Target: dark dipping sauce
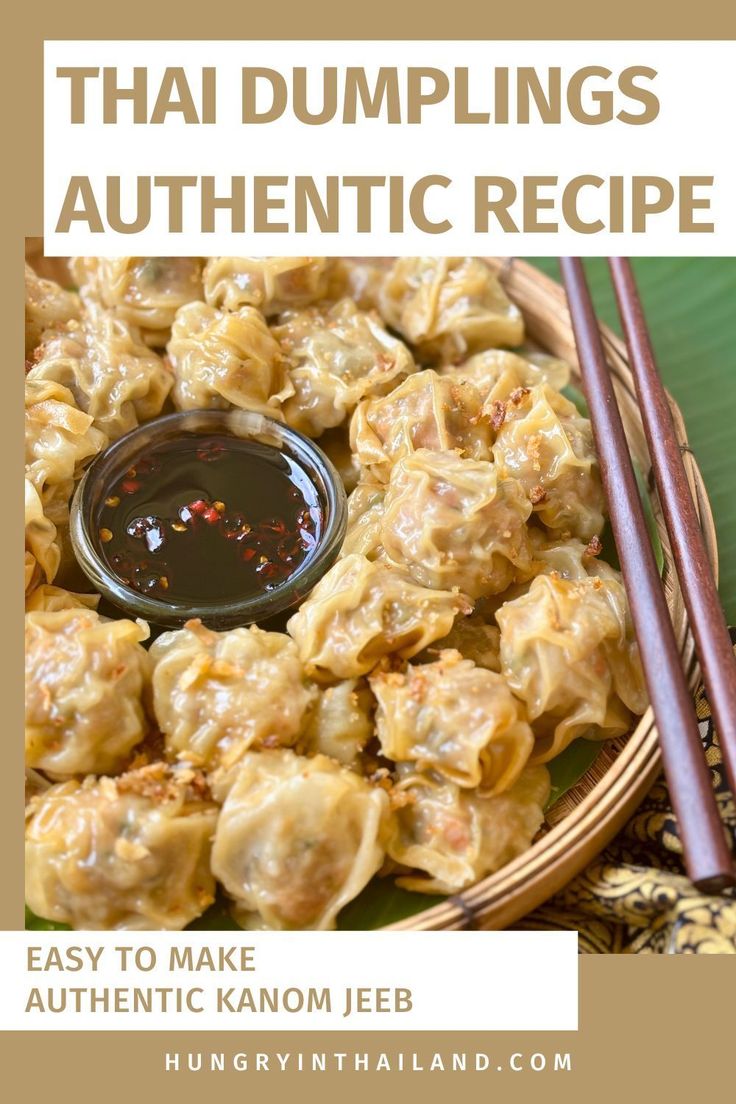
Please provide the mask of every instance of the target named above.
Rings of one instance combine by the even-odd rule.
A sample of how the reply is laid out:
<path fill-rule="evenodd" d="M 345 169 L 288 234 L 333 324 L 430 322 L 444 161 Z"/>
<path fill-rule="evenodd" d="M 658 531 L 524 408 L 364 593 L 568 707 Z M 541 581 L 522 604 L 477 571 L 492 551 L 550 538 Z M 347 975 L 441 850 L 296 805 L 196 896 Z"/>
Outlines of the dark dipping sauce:
<path fill-rule="evenodd" d="M 239 598 L 274 590 L 304 565 L 314 551 L 322 535 L 323 513 L 316 487 L 296 460 L 276 449 L 247 438 L 229 435 L 188 432 L 149 447 L 128 471 L 110 485 L 96 521 L 100 555 L 121 582 L 152 598 L 193 604 Z"/>

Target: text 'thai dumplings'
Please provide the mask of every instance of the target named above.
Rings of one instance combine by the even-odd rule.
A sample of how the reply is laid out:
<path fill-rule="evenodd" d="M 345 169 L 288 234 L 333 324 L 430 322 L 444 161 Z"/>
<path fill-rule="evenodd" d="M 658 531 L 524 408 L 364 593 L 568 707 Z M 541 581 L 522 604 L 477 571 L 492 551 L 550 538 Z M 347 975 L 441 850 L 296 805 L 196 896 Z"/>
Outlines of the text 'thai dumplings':
<path fill-rule="evenodd" d="M 561 752 L 575 737 L 610 738 L 626 733 L 630 725 L 631 713 L 642 714 L 646 704 L 638 653 L 629 622 L 625 592 L 617 578 L 564 579 L 556 575 L 538 575 L 525 595 L 505 603 L 495 614 L 501 630 L 500 645 L 502 671 L 511 689 L 524 703 L 537 739 L 532 760 L 544 763 Z"/>
<path fill-rule="evenodd" d="M 289 371 L 295 394 L 285 402 L 284 411 L 287 422 L 301 432 L 317 438 L 325 429 L 340 425 L 364 397 L 384 395 L 415 369 L 412 357 L 405 345 L 386 331 L 377 315 L 360 311 L 350 299 L 343 299 L 330 306 L 283 313 L 272 330 L 289 362 Z"/>
<path fill-rule="evenodd" d="M 180 930 L 203 913 L 214 900 L 214 882 L 209 863 L 217 809 L 207 798 L 202 778 L 191 771 L 175 771 L 160 762 L 113 779 L 71 781 L 54 786 L 32 801 L 27 810 L 25 876 L 27 904 L 37 916 L 81 930 Z"/>
<path fill-rule="evenodd" d="M 401 779 L 396 790 L 410 799 L 395 812 L 394 832 L 388 843 L 388 854 L 395 862 L 425 873 L 401 875 L 396 881 L 401 887 L 418 892 L 451 894 L 463 889 L 497 870 L 528 849 L 543 820 L 543 810 L 550 791 L 549 775 L 545 767 L 526 767 L 513 787 L 498 795 L 488 797 L 415 772 L 409 766 L 400 771 Z"/>
<path fill-rule="evenodd" d="M 447 589 L 457 587 L 473 599 L 502 592 L 511 584 L 517 571 L 529 572 L 530 552 L 526 523 L 532 507 L 518 483 L 511 480 L 499 480 L 496 468 L 492 463 L 464 458 L 457 453 L 420 449 L 398 461 L 392 470 L 384 504 L 380 533 L 382 546 L 390 559 L 407 569 L 414 579 L 426 586 Z"/>
<path fill-rule="evenodd" d="M 181 630 L 164 633 L 151 645 L 150 654 L 154 664 L 153 691 L 155 715 L 170 753 L 207 769 L 232 766 L 251 745 L 273 746 L 294 744 L 301 728 L 303 717 L 316 691 L 307 687 L 296 646 L 285 633 L 266 632 L 254 626 L 217 633 L 192 620 Z"/>
<path fill-rule="evenodd" d="M 356 410 L 351 423 L 351 447 L 372 480 L 387 482 L 394 462 L 420 449 L 449 451 L 458 450 L 465 457 L 487 460 L 491 458 L 491 429 L 489 420 L 483 416 L 481 396 L 470 382 L 438 375 L 434 370 L 429 369 L 410 376 L 386 397 L 362 401 Z"/>
<path fill-rule="evenodd" d="M 269 317 L 289 309 L 305 307 L 327 296 L 332 262 L 326 258 L 298 257 L 211 257 L 206 263 L 203 275 L 205 298 L 209 305 L 234 311 L 243 306 L 253 306 Z"/>
<path fill-rule="evenodd" d="M 56 381 L 70 390 L 79 409 L 90 415 L 95 426 L 113 440 L 160 413 L 172 383 L 172 378 L 161 358 L 144 344 L 139 331 L 108 310 L 89 304 L 82 322 L 69 322 L 65 328 L 49 333 L 39 348 L 37 362 L 28 375 L 29 380 Z"/>
<path fill-rule="evenodd" d="M 149 677 L 149 658 L 139 643 L 149 635 L 146 625 L 125 619 L 106 621 L 91 609 L 71 607 L 50 611 L 33 611 L 26 614 L 26 643 L 25 756 L 27 765 L 61 777 L 74 774 L 114 772 L 122 767 L 134 746 L 144 738 L 146 726 L 142 697 Z"/>
<path fill-rule="evenodd" d="M 517 479 L 533 504 L 535 513 L 547 528 L 588 540 L 602 531 L 604 502 L 590 424 L 565 397 L 544 385 L 516 392 L 508 403 L 501 400 L 493 400 L 492 420 L 498 428 L 493 454 L 501 477 Z"/>
<path fill-rule="evenodd" d="M 500 675 L 476 665 L 453 651 L 445 651 L 435 663 L 409 666 L 406 672 L 377 673 L 369 681 L 378 702 L 376 729 L 384 756 L 397 762 L 414 761 L 418 770 L 431 770 L 463 787 L 480 787 L 484 793 L 499 793 L 513 785 L 527 762 L 534 745 L 534 737 L 519 704 Z"/>
<path fill-rule="evenodd" d="M 381 288 L 379 300 L 382 313 L 388 324 L 415 346 L 421 358 L 434 362 L 457 362 L 476 350 L 501 345 L 519 345 L 524 338 L 523 316 L 516 306 L 509 301 L 496 276 L 482 259 L 469 257 L 461 258 L 401 257 L 395 261 Z"/>
<path fill-rule="evenodd" d="M 258 310 L 246 306 L 234 312 L 220 311 L 201 303 L 191 303 L 177 313 L 167 351 L 175 377 L 173 399 L 178 409 L 226 409 L 233 406 L 277 416 L 281 402 L 293 392 L 279 347 Z"/>
<path fill-rule="evenodd" d="M 236 904 L 239 923 L 251 928 L 304 929 L 333 929 L 338 911 L 362 890 L 384 861 L 384 842 L 388 829 L 389 803 L 386 793 L 324 755 L 305 760 L 289 750 L 248 753 L 239 768 L 238 775 L 219 816 L 212 857 L 212 870 Z"/>
<path fill-rule="evenodd" d="M 323 680 L 354 678 L 369 672 L 381 658 L 394 653 L 403 658 L 409 658 L 448 632 L 457 613 L 470 613 L 471 606 L 467 599 L 457 592 L 426 589 L 418 585 L 403 572 L 378 562 L 372 562 L 357 553 L 339 560 L 320 581 L 295 615 L 288 622 L 287 629 L 296 642 L 308 674 Z"/>

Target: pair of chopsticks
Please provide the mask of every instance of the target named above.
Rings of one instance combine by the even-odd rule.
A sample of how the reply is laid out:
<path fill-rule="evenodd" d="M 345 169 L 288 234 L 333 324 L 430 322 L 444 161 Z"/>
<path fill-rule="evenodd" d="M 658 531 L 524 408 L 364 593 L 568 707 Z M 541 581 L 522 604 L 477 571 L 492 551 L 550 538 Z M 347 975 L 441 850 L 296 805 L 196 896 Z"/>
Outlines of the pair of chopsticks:
<path fill-rule="evenodd" d="M 583 265 L 579 258 L 560 258 L 560 263 L 609 513 L 627 591 L 671 797 L 680 832 L 688 877 L 700 891 L 715 894 L 736 883 L 733 860 L 719 814 L 699 732 L 693 701 L 687 685 L 649 535 L 622 422 Z M 736 661 L 698 521 L 670 409 L 659 374 L 631 266 L 625 258 L 611 258 L 609 266 L 661 505 L 732 792 L 736 795 Z"/>

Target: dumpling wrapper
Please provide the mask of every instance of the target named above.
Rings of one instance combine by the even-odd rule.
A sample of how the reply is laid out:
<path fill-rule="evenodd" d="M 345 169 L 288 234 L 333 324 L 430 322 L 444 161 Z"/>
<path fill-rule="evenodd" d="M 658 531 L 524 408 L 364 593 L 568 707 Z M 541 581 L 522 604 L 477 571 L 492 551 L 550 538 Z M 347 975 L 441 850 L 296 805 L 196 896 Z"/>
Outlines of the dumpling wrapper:
<path fill-rule="evenodd" d="M 478 666 L 455 651 L 444 651 L 436 662 L 419 665 L 410 664 L 405 672 L 379 672 L 370 678 L 370 686 L 377 700 L 376 730 L 383 754 L 395 762 L 414 762 L 418 771 L 431 771 L 461 787 L 478 788 L 485 794 L 500 793 L 512 786 L 525 766 L 534 747 L 534 736 L 524 716 L 522 707 L 499 674 Z"/>
<path fill-rule="evenodd" d="M 334 258 L 330 270 L 327 299 L 338 300 L 347 296 L 352 299 L 359 308 L 364 311 L 372 310 L 380 312 L 380 291 L 389 270 L 386 265 L 367 258 Z"/>
<path fill-rule="evenodd" d="M 641 715 L 647 704 L 638 650 L 632 631 L 624 587 L 609 567 L 606 578 L 592 577 L 570 579 L 554 574 L 535 577 L 527 593 L 503 605 L 495 615 L 501 631 L 500 646 L 502 672 L 514 694 L 524 702 L 530 722 L 537 738 L 532 762 L 548 762 L 577 738 L 608 739 L 628 732 L 632 714 Z"/>
<path fill-rule="evenodd" d="M 153 708 L 169 754 L 210 770 L 234 765 L 250 747 L 292 745 L 299 735 L 306 712 L 317 692 L 307 684 L 296 646 L 287 634 L 264 631 L 254 626 L 217 633 L 206 628 L 197 621 L 189 621 L 182 630 L 164 633 L 151 645 L 150 654 L 153 664 Z"/>
<path fill-rule="evenodd" d="M 233 312 L 221 311 L 202 303 L 192 303 L 179 310 L 173 323 L 171 339 L 167 349 L 175 380 L 172 397 L 178 410 L 243 408 L 279 418 L 281 404 L 293 391 L 281 352 L 261 313 L 253 307 L 244 307 Z"/>
<path fill-rule="evenodd" d="M 382 535 L 382 523 L 386 490 L 386 484 L 361 479 L 347 499 L 348 518 L 345 538 L 340 553 L 343 558 L 356 552 L 371 560 L 383 558 Z"/>
<path fill-rule="evenodd" d="M 308 716 L 306 727 L 298 742 L 298 751 L 303 755 L 324 754 L 346 766 L 356 766 L 359 760 L 360 753 L 374 734 L 373 714 L 375 706 L 373 695 L 364 679 L 350 679 L 320 689 L 318 697 Z"/>
<path fill-rule="evenodd" d="M 202 914 L 215 899 L 215 882 L 210 870 L 210 856 L 218 809 L 208 800 L 201 776 L 157 763 L 118 777 L 69 781 L 55 786 L 31 801 L 27 810 L 25 857 L 26 902 L 36 915 L 56 923 L 65 923 L 77 930 L 181 930 Z"/>
<path fill-rule="evenodd" d="M 408 890 L 425 893 L 454 894 L 501 868 L 529 848 L 544 819 L 544 807 L 550 792 L 550 779 L 546 768 L 538 766 L 527 767 L 512 788 L 496 796 L 484 797 L 473 791 L 417 773 L 410 765 L 401 772 L 402 779 L 395 789 L 409 800 L 395 813 L 393 834 L 388 843 L 388 854 L 395 862 L 423 873 L 402 874 L 397 880 L 398 885 Z"/>
<path fill-rule="evenodd" d="M 456 363 L 474 352 L 491 347 L 520 345 L 524 337 L 524 325 L 521 312 L 507 297 L 497 277 L 482 259 L 473 257 L 458 258 L 400 257 L 394 263 L 382 284 L 379 297 L 381 313 L 388 324 L 416 347 L 420 359 L 427 363 Z"/>
<path fill-rule="evenodd" d="M 65 327 L 49 332 L 37 352 L 37 361 L 28 374 L 28 380 L 54 381 L 69 389 L 78 408 L 92 418 L 94 426 L 112 441 L 160 413 L 174 380 L 161 358 L 144 344 L 140 331 L 109 310 L 91 302 L 81 322 L 70 321 Z"/>
<path fill-rule="evenodd" d="M 457 453 L 419 449 L 398 461 L 392 470 L 383 506 L 379 539 L 387 557 L 424 586 L 442 589 L 458 588 L 473 599 L 503 592 L 517 577 L 529 574 L 531 559 L 526 522 L 531 512 L 531 504 L 516 481 L 499 479 L 495 465 L 487 461 L 464 458 Z"/>
<path fill-rule="evenodd" d="M 203 298 L 202 277 L 203 262 L 201 258 L 175 257 L 75 257 L 70 260 L 69 269 L 85 301 L 94 301 L 115 312 L 123 321 L 139 328 L 146 344 L 158 348 L 164 347 L 169 339 L 175 314 L 181 306 Z"/>
<path fill-rule="evenodd" d="M 464 658 L 472 660 L 476 665 L 498 673 L 501 671 L 500 658 L 500 631 L 495 624 L 489 624 L 477 610 L 466 617 L 458 617 L 447 635 L 429 646 L 426 650 L 414 657 L 414 663 L 435 662 L 442 651 L 454 650 L 460 653 Z"/>
<path fill-rule="evenodd" d="M 350 430 L 351 447 L 370 480 L 387 483 L 394 463 L 420 449 L 447 451 L 458 450 L 462 456 L 480 460 L 491 460 L 492 438 L 490 420 L 484 414 L 481 396 L 471 382 L 438 375 L 434 370 L 429 369 L 411 375 L 384 398 L 368 399 L 359 404 L 352 418 Z"/>
<path fill-rule="evenodd" d="M 71 609 L 87 609 L 96 610 L 101 596 L 95 593 L 75 593 L 51 584 L 42 584 L 32 591 L 25 601 L 25 613 L 37 611 L 48 612 L 54 612 Z"/>
<path fill-rule="evenodd" d="M 563 579 L 574 580 L 595 577 L 621 583 L 621 573 L 599 557 L 602 550 L 601 542 L 595 537 L 586 545 L 574 537 L 560 541 L 549 541 L 548 536 L 544 530 L 536 530 L 531 532 L 532 556 L 532 575 L 556 575 Z"/>
<path fill-rule="evenodd" d="M 569 383 L 570 373 L 569 365 L 561 359 L 544 354 L 530 352 L 522 356 L 504 349 L 488 349 L 476 354 L 460 364 L 444 365 L 437 370 L 442 374 L 455 379 L 464 378 L 475 386 L 484 400 L 488 398 L 508 399 L 511 392 L 518 387 L 529 387 L 546 384 L 558 392 Z"/>
<path fill-rule="evenodd" d="M 551 531 L 588 540 L 603 530 L 605 505 L 590 423 L 569 400 L 546 385 L 540 385 L 514 393 L 508 402 L 497 399 L 490 400 L 490 413 L 497 430 L 493 456 L 502 478 L 516 479 L 532 503 L 537 517 Z"/>
<path fill-rule="evenodd" d="M 257 307 L 267 318 L 290 309 L 300 309 L 328 296 L 330 276 L 334 262 L 328 258 L 298 257 L 212 257 L 207 260 L 203 274 L 205 301 L 212 306 L 235 312 L 244 306 Z"/>
<path fill-rule="evenodd" d="M 472 607 L 467 598 L 457 592 L 432 590 L 418 586 L 408 575 L 392 567 L 353 553 L 338 561 L 320 581 L 286 627 L 297 644 L 308 675 L 321 681 L 355 678 L 368 673 L 384 656 L 395 655 L 406 660 L 448 632 L 457 613 L 469 613 Z"/>
<path fill-rule="evenodd" d="M 94 427 L 92 417 L 77 408 L 71 390 L 54 381 L 27 379 L 25 385 L 25 473 L 38 492 L 47 513 L 51 516 L 61 507 L 66 515 L 75 480 L 80 476 L 86 463 L 107 445 L 107 436 Z"/>
<path fill-rule="evenodd" d="M 284 402 L 284 414 L 288 425 L 310 436 L 319 437 L 325 430 L 341 425 L 363 398 L 385 395 L 416 369 L 412 356 L 405 345 L 386 331 L 378 315 L 360 311 L 351 299 L 343 299 L 334 304 L 283 313 L 271 330 L 289 364 L 289 375 L 293 388 L 293 395 Z"/>
<path fill-rule="evenodd" d="M 318 445 L 335 467 L 342 481 L 348 495 L 355 489 L 361 478 L 362 471 L 358 457 L 350 450 L 349 429 L 347 423 L 325 431 L 320 437 Z"/>
<path fill-rule="evenodd" d="M 334 928 L 338 911 L 359 894 L 383 863 L 389 823 L 388 794 L 322 754 L 306 759 L 289 750 L 248 753 L 239 766 L 237 779 L 226 799 L 218 821 L 212 856 L 212 871 L 235 902 L 237 921 L 247 928 L 322 930 Z"/>
<path fill-rule="evenodd" d="M 546 383 L 555 390 L 560 391 L 570 383 L 571 371 L 569 363 L 562 358 L 530 346 L 525 345 L 517 349 L 517 354 L 527 362 L 537 368 L 543 373 Z"/>
<path fill-rule="evenodd" d="M 25 478 L 25 547 L 24 572 L 25 592 L 27 597 L 44 580 L 50 584 L 55 577 L 61 561 L 61 551 L 57 537 L 57 529 L 54 523 L 45 515 L 40 496 L 30 480 Z"/>
<path fill-rule="evenodd" d="M 81 317 L 82 305 L 79 297 L 75 292 L 64 289 L 53 280 L 39 277 L 31 266 L 26 263 L 25 268 L 25 349 L 26 357 L 30 357 L 41 342 L 46 332 L 65 325 L 72 320 L 77 320 Z"/>
<path fill-rule="evenodd" d="M 142 699 L 150 678 L 149 656 L 140 643 L 150 635 L 146 624 L 125 619 L 104 620 L 93 610 L 82 605 L 32 611 L 26 614 L 25 662 L 26 678 L 25 711 L 25 765 L 45 771 L 57 778 L 86 773 L 106 774 L 122 769 L 135 746 L 143 739 L 148 728 Z"/>

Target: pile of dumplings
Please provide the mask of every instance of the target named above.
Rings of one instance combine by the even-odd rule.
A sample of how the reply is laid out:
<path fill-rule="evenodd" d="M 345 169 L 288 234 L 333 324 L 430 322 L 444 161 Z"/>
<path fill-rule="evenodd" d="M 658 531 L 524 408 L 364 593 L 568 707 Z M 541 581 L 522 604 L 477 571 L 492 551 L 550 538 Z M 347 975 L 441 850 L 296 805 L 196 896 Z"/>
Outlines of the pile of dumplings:
<path fill-rule="evenodd" d="M 327 929 L 376 874 L 423 893 L 456 894 L 526 851 L 541 828 L 551 787 L 547 763 L 579 737 L 606 739 L 625 734 L 646 703 L 625 592 L 618 572 L 600 559 L 604 503 L 589 423 L 563 393 L 569 374 L 564 362 L 524 347 L 524 321 L 490 267 L 478 258 L 400 258 L 392 264 L 340 258 L 72 258 L 67 288 L 26 269 L 25 548 L 26 628 L 27 904 L 38 916 L 79 929 L 181 929 L 203 915 L 219 893 L 245 928 Z M 237 408 L 265 412 L 317 440 L 339 470 L 349 495 L 349 527 L 340 557 L 279 633 L 252 626 L 217 632 L 195 621 L 153 639 L 145 622 L 101 616 L 69 548 L 69 505 L 76 483 L 93 456 L 137 425 L 172 410 Z"/>

